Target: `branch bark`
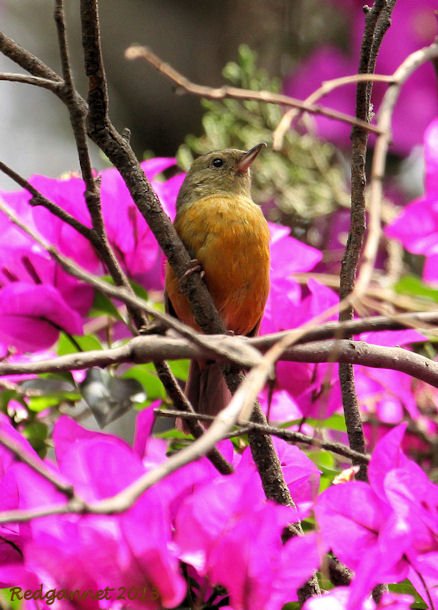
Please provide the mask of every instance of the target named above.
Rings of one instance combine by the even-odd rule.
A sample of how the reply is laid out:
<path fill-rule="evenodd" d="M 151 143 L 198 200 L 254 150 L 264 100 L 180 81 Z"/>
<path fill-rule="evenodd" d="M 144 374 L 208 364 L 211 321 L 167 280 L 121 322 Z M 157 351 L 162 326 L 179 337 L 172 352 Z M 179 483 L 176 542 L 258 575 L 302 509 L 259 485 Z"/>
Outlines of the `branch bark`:
<path fill-rule="evenodd" d="M 281 334 L 251 339 L 213 335 L 204 338 L 202 346 L 195 344 L 184 338 L 166 337 L 152 335 L 145 337 L 135 337 L 121 347 L 71 354 L 47 360 L 28 363 L 0 363 L 0 375 L 34 374 L 86 369 L 95 366 L 104 367 L 127 362 L 143 363 L 169 359 L 173 360 L 189 358 L 227 360 L 241 365 L 239 354 L 243 355 L 242 361 L 247 361 L 245 354 L 248 347 L 257 347 L 263 354 L 288 336 Z M 316 363 L 337 362 L 401 371 L 434 387 L 438 387 L 438 363 L 423 356 L 399 347 L 383 347 L 362 341 L 344 340 L 327 340 L 285 347 L 277 359 L 282 361 Z M 216 354 L 215 345 L 219 340 L 222 344 L 221 355 Z M 253 360 L 253 366 L 259 365 L 262 360 L 260 353 L 258 358 Z"/>
<path fill-rule="evenodd" d="M 129 60 L 142 59 L 146 61 L 178 87 L 180 91 L 208 99 L 219 100 L 228 98 L 246 100 L 254 100 L 260 102 L 277 104 L 298 109 L 313 114 L 321 115 L 336 120 L 360 127 L 368 132 L 378 133 L 376 127 L 356 118 L 335 110 L 299 100 L 283 94 L 278 94 L 267 91 L 256 91 L 249 89 L 241 89 L 229 86 L 223 86 L 219 88 L 214 88 L 194 83 L 160 58 L 149 48 L 137 45 L 133 45 L 126 50 L 125 55 Z"/>
<path fill-rule="evenodd" d="M 365 211 L 366 159 L 368 132 L 359 126 L 354 126 L 352 130 L 351 206 L 351 224 L 345 253 L 341 263 L 340 286 L 340 299 L 347 299 L 354 289 L 356 275 L 365 232 Z M 370 74 L 374 72 L 377 56 L 383 36 L 390 24 L 390 16 L 396 0 L 376 0 L 372 8 L 366 11 L 365 30 L 362 41 L 359 69 L 359 74 Z M 355 387 L 353 366 L 344 363 L 339 366 L 339 373 L 344 410 L 350 446 L 361 453 L 366 452 L 358 402 Z M 368 123 L 370 119 L 370 99 L 372 88 L 372 82 L 359 82 L 356 91 L 356 117 L 360 120 Z M 339 320 L 343 321 L 353 319 L 353 307 L 351 306 L 341 311 Z M 358 475 L 358 479 L 367 480 L 366 468 L 362 463 Z"/>

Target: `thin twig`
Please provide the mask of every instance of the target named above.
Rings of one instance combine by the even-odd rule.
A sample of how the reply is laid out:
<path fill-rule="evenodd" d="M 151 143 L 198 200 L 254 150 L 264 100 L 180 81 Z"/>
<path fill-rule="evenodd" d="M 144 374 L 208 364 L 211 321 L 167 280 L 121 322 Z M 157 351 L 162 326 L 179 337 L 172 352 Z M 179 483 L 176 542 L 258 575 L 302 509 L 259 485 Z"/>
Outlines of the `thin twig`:
<path fill-rule="evenodd" d="M 194 409 L 182 390 L 172 371 L 163 358 L 157 361 L 156 356 L 153 361 L 158 374 L 166 390 L 169 397 L 177 408 L 179 413 L 183 412 L 190 415 L 195 413 Z M 205 454 L 221 474 L 229 474 L 233 472 L 233 467 L 223 456 L 218 449 L 214 448 Z M 187 422 L 188 431 L 196 438 L 200 438 L 205 433 L 205 429 L 199 421 L 195 419 L 192 419 Z M 144 339 L 140 337 L 138 340 Z"/>
<path fill-rule="evenodd" d="M 345 253 L 342 260 L 340 278 L 340 298 L 345 299 L 353 292 L 358 264 L 365 232 L 365 209 L 366 159 L 368 132 L 360 127 L 354 126 L 352 130 L 351 205 L 351 224 Z M 378 53 L 383 36 L 390 24 L 390 16 L 396 0 L 376 0 L 372 8 L 367 11 L 365 19 L 365 29 L 362 41 L 359 68 L 358 73 L 373 74 Z M 339 374 L 344 412 L 350 444 L 353 449 L 362 453 L 366 450 L 354 380 L 353 365 L 344 363 L 339 365 Z M 356 91 L 356 116 L 360 121 L 370 122 L 370 99 L 372 88 L 372 82 L 359 82 Z M 353 305 L 340 312 L 340 322 L 353 318 Z M 358 475 L 358 479 L 366 479 L 366 468 L 362 463 Z"/>
<path fill-rule="evenodd" d="M 382 101 L 379 111 L 377 124 L 382 128 L 375 145 L 371 170 L 370 193 L 368 207 L 368 236 L 364 247 L 362 261 L 354 292 L 354 297 L 359 297 L 366 292 L 372 276 L 381 236 L 381 210 L 383 194 L 383 180 L 388 149 L 391 141 L 391 125 L 393 111 L 403 85 L 412 73 L 425 63 L 438 58 L 438 43 L 436 42 L 411 54 L 393 74 L 393 83 L 389 88 Z"/>
<path fill-rule="evenodd" d="M 48 468 L 46 466 L 39 458 L 29 455 L 23 450 L 22 446 L 8 436 L 8 435 L 0 431 L 0 444 L 7 448 L 19 461 L 25 464 L 52 484 L 60 492 L 70 499 L 75 497 L 74 490 L 70 483 L 66 482 L 55 473 Z"/>
<path fill-rule="evenodd" d="M 45 78 L 38 77 L 30 75 L 26 75 L 15 73 L 8 73 L 4 72 L 0 74 L 0 81 L 4 81 L 13 82 L 32 85 L 46 89 L 58 94 L 61 87 L 62 87 L 62 83 Z"/>
<path fill-rule="evenodd" d="M 6 175 L 32 195 L 32 197 L 29 201 L 30 206 L 41 206 L 46 208 L 55 216 L 59 218 L 64 222 L 75 229 L 79 233 L 88 239 L 91 239 L 91 229 L 72 216 L 62 208 L 53 202 L 49 200 L 24 178 L 4 163 L 0 161 L 0 171 Z"/>
<path fill-rule="evenodd" d="M 22 47 L 12 39 L 2 32 L 0 32 L 0 51 L 10 59 L 32 75 L 41 78 L 54 82 L 62 83 L 63 79 L 53 70 L 33 54 Z"/>
<path fill-rule="evenodd" d="M 343 86 L 360 82 L 376 82 L 393 83 L 393 77 L 387 75 L 365 74 L 357 74 L 323 81 L 322 85 L 305 99 L 304 103 L 312 105 L 313 104 L 334 90 Z M 273 132 L 272 145 L 274 150 L 281 150 L 286 132 L 290 129 L 292 122 L 303 114 L 303 110 L 294 108 L 290 108 L 283 116 Z"/>
<path fill-rule="evenodd" d="M 214 88 L 197 84 L 192 82 L 174 68 L 165 62 L 146 46 L 133 45 L 125 51 L 126 58 L 132 60 L 143 59 L 174 83 L 183 91 L 207 99 L 220 100 L 228 98 L 246 100 L 252 100 L 265 103 L 278 104 L 289 107 L 297 108 L 308 113 L 322 115 L 332 119 L 361 127 L 369 132 L 378 133 L 376 127 L 349 115 L 332 109 L 308 103 L 283 94 L 278 94 L 267 91 L 256 91 L 248 89 L 241 89 L 229 86 L 223 86 L 219 88 Z"/>
<path fill-rule="evenodd" d="M 370 455 L 357 453 L 347 446 L 340 443 L 326 441 L 306 435 L 302 433 L 289 430 L 268 425 L 260 425 L 250 421 L 244 428 L 239 427 L 234 431 L 229 434 L 230 437 L 245 434 L 251 429 L 255 429 L 290 442 L 296 443 L 300 443 L 320 449 L 324 449 L 340 456 L 368 463 L 370 459 Z M 203 421 L 213 421 L 214 417 L 208 415 L 196 413 L 183 413 L 173 410 L 168 410 L 156 409 L 154 413 L 168 417 L 180 417 L 186 420 L 191 419 L 195 419 Z"/>
<path fill-rule="evenodd" d="M 296 335 L 294 330 L 285 333 L 250 339 L 217 335 L 203 336 L 203 346 L 197 345 L 183 338 L 157 336 L 135 337 L 120 347 L 69 354 L 42 361 L 27 363 L 0 362 L 0 376 L 12 374 L 58 372 L 86 369 L 95 366 L 104 367 L 127 362 L 144 363 L 159 360 L 174 360 L 187 358 L 229 360 L 241 366 L 240 353 L 243 361 L 247 363 L 246 350 L 256 348 L 264 354 L 280 341 L 287 340 L 291 343 Z M 295 345 L 288 345 L 278 358 L 283 361 L 316 363 L 329 362 L 343 362 L 375 368 L 383 368 L 402 372 L 438 388 L 438 363 L 417 353 L 398 347 L 387 347 L 369 344 L 365 341 L 337 340 L 318 341 Z M 218 341 L 222 343 L 221 355 L 215 354 L 215 345 Z M 262 360 L 260 353 L 252 362 L 252 366 L 257 366 Z"/>
<path fill-rule="evenodd" d="M 92 221 L 94 237 L 92 242 L 117 285 L 124 286 L 127 291 L 133 291 L 126 275 L 122 269 L 109 243 L 105 229 L 101 205 L 99 186 L 99 181 L 95 179 L 88 147 L 86 126 L 87 108 L 76 91 L 73 79 L 68 47 L 68 43 L 65 24 L 64 5 L 64 0 L 56 0 L 54 15 L 58 36 L 58 43 L 60 52 L 62 71 L 64 82 L 62 96 L 69 113 L 81 170 L 81 174 L 85 184 L 85 201 Z M 139 325 L 145 324 L 146 319 L 140 315 Z"/>

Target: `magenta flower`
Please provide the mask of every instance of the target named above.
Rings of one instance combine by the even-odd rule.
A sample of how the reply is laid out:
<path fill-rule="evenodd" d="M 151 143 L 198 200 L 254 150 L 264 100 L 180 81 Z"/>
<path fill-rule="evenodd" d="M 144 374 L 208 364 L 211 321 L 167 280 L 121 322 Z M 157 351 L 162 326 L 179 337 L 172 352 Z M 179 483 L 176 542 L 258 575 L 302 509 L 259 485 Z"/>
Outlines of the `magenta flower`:
<path fill-rule="evenodd" d="M 287 94 L 303 100 L 316 90 L 324 81 L 357 73 L 357 62 L 352 58 L 345 55 L 337 48 L 325 45 L 315 49 L 312 54 L 301 63 L 293 74 L 286 79 L 284 87 Z M 313 119 L 317 127 L 317 131 L 320 136 L 341 146 L 348 146 L 351 127 L 344 123 L 323 117 L 314 116 Z M 334 109 L 345 113 L 354 115 L 355 93 L 354 86 L 348 86 L 341 89 L 336 89 L 323 98 L 320 103 Z"/>
<path fill-rule="evenodd" d="M 87 239 L 82 236 L 74 229 L 53 215 L 46 209 L 40 206 L 33 207 L 28 204 L 31 196 L 25 189 L 14 192 L 1 192 L 1 196 L 30 227 L 34 228 L 63 253 L 73 259 L 79 264 L 92 272 L 96 272 L 100 267 L 94 250 Z M 57 179 L 36 175 L 31 177 L 29 181 L 39 192 L 85 225 L 90 226 L 89 214 L 85 205 L 84 196 L 85 185 L 81 179 L 73 175 Z M 17 228 L 7 221 L 6 228 L 15 239 L 8 243 L 16 245 L 22 243 L 28 250 L 36 251 L 35 244 Z"/>
<path fill-rule="evenodd" d="M 323 538 L 339 559 L 356 572 L 346 610 L 355 610 L 370 593 L 372 588 L 380 582 L 398 582 L 408 577 L 412 580 L 420 572 L 427 588 L 438 579 L 437 557 L 438 553 L 438 487 L 431 482 L 420 468 L 406 457 L 400 448 L 406 426 L 402 424 L 389 433 L 376 446 L 369 468 L 369 483 L 351 482 L 331 487 L 320 496 L 316 508 L 316 516 Z"/>
<path fill-rule="evenodd" d="M 219 584 L 226 587 L 233 610 L 260 609 L 280 610 L 286 602 L 296 598 L 296 591 L 310 576 L 320 563 L 320 554 L 315 535 L 292 540 L 283 546 L 280 535 L 286 525 L 297 518 L 297 514 L 291 509 L 266 501 L 256 471 L 245 464 L 243 468 L 239 467 L 234 474 L 219 478 L 200 488 L 184 501 L 176 516 L 176 539 L 181 559 L 194 568 L 200 587 L 200 591 L 207 590 L 211 595 L 211 588 Z"/>
<path fill-rule="evenodd" d="M 276 367 L 276 395 L 269 408 L 268 401 L 268 393 L 264 392 L 260 397 L 265 410 L 273 421 L 291 421 L 306 417 L 324 419 L 342 408 L 342 403 L 337 364 L 331 363 L 320 364 L 279 362 Z M 277 276 L 273 271 L 271 291 L 266 312 L 262 324 L 262 331 L 273 332 L 296 328 L 320 314 L 336 306 L 339 301 L 338 295 L 332 290 L 312 279 L 308 282 L 306 295 L 293 278 Z M 388 423 L 399 423 L 407 412 L 412 419 L 418 420 L 420 414 L 413 391 L 413 382 L 409 376 L 398 371 L 355 366 L 356 385 L 361 409 L 366 413 L 376 415 L 379 420 Z M 410 330 L 362 334 L 358 338 L 373 344 L 385 346 L 408 346 L 414 342 L 425 341 L 423 336 Z M 309 259 L 310 264 L 316 263 L 318 259 Z M 328 319 L 337 317 L 334 312 Z M 274 257 L 274 267 L 277 262 Z"/>
<path fill-rule="evenodd" d="M 72 334 L 82 334 L 82 323 L 81 316 L 67 304 L 58 291 L 52 285 L 37 285 L 16 281 L 0 289 L 0 342 L 19 351 L 35 351 L 48 348 L 56 342 L 60 329 Z"/>
<path fill-rule="evenodd" d="M 131 591 L 134 599 L 124 598 L 131 607 L 151 609 L 176 606 L 184 598 L 185 584 L 179 572 L 179 564 L 171 542 L 171 530 L 167 505 L 157 486 L 145 493 L 131 509 L 121 515 L 111 516 L 96 516 L 58 515 L 42 518 L 12 529 L 3 527 L 3 541 L 18 553 L 17 559 L 2 555 L 0 562 L 0 580 L 7 586 L 26 586 L 32 578 L 43 585 L 44 592 L 54 588 L 71 591 L 102 590 L 109 586 L 108 597 L 101 601 L 85 597 L 77 600 L 75 608 L 111 608 L 124 591 Z M 139 457 L 121 440 L 108 435 L 86 431 L 67 418 L 61 418 L 57 424 L 54 435 L 60 475 L 71 482 L 80 494 L 90 502 L 114 495 L 144 473 L 145 469 Z M 65 498 L 46 481 L 23 464 L 12 461 L 5 450 L 1 450 L 5 472 L 2 481 L 2 508 L 32 508 L 48 505 L 65 504 Z M 59 608 L 72 608 L 68 600 L 59 602 Z M 11 435 L 16 436 L 9 426 L 5 425 Z"/>
<path fill-rule="evenodd" d="M 283 421 L 297 419 L 297 407 L 301 413 L 300 417 L 327 417 L 339 407 L 328 403 L 327 393 L 335 379 L 336 367 L 331 364 L 323 364 L 279 362 L 276 367 L 276 388 L 288 391 L 291 400 L 289 417 L 285 408 L 285 404 L 274 404 L 270 414 L 271 419 L 277 420 L 281 417 Z M 262 323 L 262 330 L 272 332 L 296 328 L 337 304 L 339 300 L 335 292 L 312 279 L 308 281 L 307 290 L 308 294 L 303 298 L 301 288 L 292 278 L 277 278 L 273 276 L 267 311 Z M 289 283 L 291 288 L 290 292 L 282 292 L 282 288 Z M 328 318 L 333 320 L 335 312 Z M 324 390 L 324 395 L 320 394 L 322 386 Z M 265 409 L 269 408 L 264 400 Z M 275 312 L 275 318 L 271 312 Z"/>
<path fill-rule="evenodd" d="M 434 119 L 424 133 L 424 147 L 426 174 L 425 181 L 425 192 L 424 196 L 414 201 L 404 208 L 399 217 L 387 227 L 385 232 L 387 236 L 401 241 L 405 249 L 415 254 L 423 255 L 425 259 L 425 264 L 423 272 L 423 276 L 426 281 L 433 282 L 438 282 L 438 119 Z"/>
<path fill-rule="evenodd" d="M 82 334 L 82 318 L 88 311 L 92 303 L 93 290 L 65 272 L 37 245 L 17 228 L 4 216 L 0 213 L 0 229 L 3 239 L 0 249 L 0 257 L 2 261 L 0 272 L 0 283 L 2 319 L 0 326 L 0 341 L 7 347 L 21 352 L 41 350 L 53 345 L 61 330 L 74 334 Z M 15 193 L 3 193 L 2 196 L 29 227 L 39 229 L 40 213 L 46 210 L 33 209 L 28 204 L 29 195 L 23 191 Z M 49 237 L 58 248 L 63 249 L 63 244 L 71 243 L 71 235 L 67 232 L 63 239 L 61 233 L 55 231 L 56 226 L 47 222 L 42 225 Z M 82 237 L 76 252 L 80 253 L 84 241 Z"/>
<path fill-rule="evenodd" d="M 313 533 L 282 544 L 282 531 L 287 524 L 298 519 L 301 511 L 313 501 L 318 488 L 319 474 L 315 466 L 300 450 L 276 440 L 287 482 L 299 510 L 277 505 L 266 500 L 257 471 L 248 450 L 241 459 L 232 455 L 230 443 L 220 446 L 225 456 L 237 465 L 236 473 L 225 477 L 219 475 L 205 458 L 176 472 L 144 493 L 130 509 L 119 515 L 56 515 L 40 518 L 24 524 L 1 526 L 0 581 L 2 585 L 36 589 L 41 582 L 44 595 L 53 589 L 92 591 L 109 589 L 107 598 L 100 600 L 78 597 L 75 607 L 86 609 L 112 608 L 122 591 L 132 591 L 128 607 L 152 609 L 176 607 L 184 598 L 186 585 L 180 573 L 179 561 L 185 562 L 191 575 L 208 597 L 214 593 L 213 586 L 220 584 L 228 590 L 217 594 L 222 598 L 227 595 L 234 610 L 271 608 L 277 610 L 296 597 L 296 592 L 319 565 L 324 545 Z M 165 461 L 164 441 L 149 437 L 153 414 L 151 408 L 140 414 L 133 451 L 124 441 L 112 436 L 85 430 L 68 417 L 61 417 L 56 424 L 54 435 L 56 466 L 46 460 L 45 465 L 73 485 L 77 493 L 88 502 L 95 502 L 118 493 L 152 467 Z M 66 499 L 51 484 L 24 464 L 16 461 L 7 450 L 0 447 L 0 510 L 65 505 Z M 0 420 L 1 431 L 16 440 L 35 461 L 42 462 L 3 416 Z M 68 600 L 59 600 L 60 610 L 72 608 Z"/>
<path fill-rule="evenodd" d="M 298 510 L 301 516 L 313 505 L 318 493 L 320 477 L 320 472 L 312 460 L 302 451 L 297 447 L 275 437 L 272 439 L 280 461 L 285 481 L 288 486 L 292 499 Z M 240 474 L 246 471 L 250 471 L 255 479 L 257 477 L 256 470 L 249 448 L 243 454 L 237 469 Z"/>
<path fill-rule="evenodd" d="M 2 234 L 0 284 L 2 321 L 0 325 L 0 344 L 4 350 L 10 347 L 22 352 L 41 350 L 53 345 L 61 329 L 73 334 L 82 334 L 82 317 L 88 313 L 93 301 L 93 290 L 65 272 L 38 246 L 18 229 L 4 216 L 0 214 L 0 230 Z M 145 221 L 136 208 L 121 177 L 114 168 L 101 171 L 102 210 L 110 242 L 129 276 L 147 288 L 162 288 L 164 258 L 156 241 Z M 104 271 L 91 244 L 74 229 L 40 206 L 29 206 L 30 194 L 22 190 L 13 193 L 1 192 L 2 197 L 29 227 L 34 228 L 59 250 L 93 273 L 102 274 Z M 86 226 L 91 225 L 84 198 L 85 185 L 80 178 L 73 176 L 57 179 L 34 175 L 29 181 L 36 189 Z M 175 202 L 182 175 L 178 175 L 166 181 L 160 181 L 156 176 L 176 163 L 173 158 L 155 158 L 144 162 L 142 166 L 154 188 L 160 196 L 166 212 L 173 216 L 175 212 Z"/>
<path fill-rule="evenodd" d="M 132 200 L 127 188 L 119 173 L 114 169 L 109 169 L 101 172 L 102 181 L 101 188 L 103 213 L 109 240 L 126 272 L 131 277 L 147 289 L 159 289 L 163 288 L 164 257 L 149 227 Z M 175 165 L 175 158 L 153 158 L 141 164 L 154 189 L 160 197 L 166 213 L 173 217 L 175 213 L 176 197 L 182 182 L 184 175 L 180 174 L 165 182 L 160 181 L 156 178 L 158 174 Z"/>
<path fill-rule="evenodd" d="M 344 10 L 347 4 L 347 25 L 350 33 L 350 53 L 344 55 L 337 48 L 328 46 L 317 48 L 286 82 L 285 87 L 286 92 L 295 97 L 303 98 L 320 86 L 322 81 L 357 73 L 361 38 L 363 33 L 364 17 L 361 3 L 344 0 L 334 0 L 333 4 L 340 4 Z M 378 57 L 376 73 L 392 74 L 395 70 L 409 54 L 432 42 L 436 34 L 436 24 L 433 12 L 436 8 L 436 2 L 432 0 L 413 2 L 409 0 L 400 0 L 396 4 L 392 17 L 392 24 L 385 36 Z M 420 144 L 424 130 L 428 124 L 438 112 L 438 104 L 435 92 L 435 77 L 431 64 L 426 64 L 412 75 L 403 88 L 395 110 L 393 121 L 393 139 L 392 150 L 403 155 L 409 154 L 413 146 Z M 339 122 L 317 117 L 315 121 L 320 135 L 340 145 L 349 147 L 350 127 Z M 349 85 L 336 90 L 323 99 L 322 103 L 354 116 L 354 85 Z M 378 110 L 386 86 L 375 84 L 372 101 L 376 110 Z M 414 112 L 414 108 L 421 108 L 421 112 Z"/>

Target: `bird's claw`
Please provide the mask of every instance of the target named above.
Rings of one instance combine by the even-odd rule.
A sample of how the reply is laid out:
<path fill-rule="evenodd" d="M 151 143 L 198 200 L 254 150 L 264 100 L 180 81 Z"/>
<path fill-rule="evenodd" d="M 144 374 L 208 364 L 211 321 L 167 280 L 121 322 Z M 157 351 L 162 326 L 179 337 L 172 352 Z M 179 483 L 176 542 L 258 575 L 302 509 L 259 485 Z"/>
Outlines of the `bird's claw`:
<path fill-rule="evenodd" d="M 205 272 L 202 267 L 198 259 L 194 258 L 196 259 L 191 259 L 189 266 L 189 267 L 183 275 L 182 277 L 183 281 L 185 279 L 194 273 L 199 272 L 200 274 L 201 279 L 203 279 L 205 275 Z"/>

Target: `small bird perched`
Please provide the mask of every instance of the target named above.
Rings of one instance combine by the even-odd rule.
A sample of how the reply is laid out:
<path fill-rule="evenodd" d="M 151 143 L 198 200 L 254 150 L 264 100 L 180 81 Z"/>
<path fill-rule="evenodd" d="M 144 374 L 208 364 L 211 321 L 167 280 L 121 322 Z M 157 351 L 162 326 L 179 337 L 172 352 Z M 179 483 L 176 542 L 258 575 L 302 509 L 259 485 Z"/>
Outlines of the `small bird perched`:
<path fill-rule="evenodd" d="M 230 333 L 251 336 L 257 335 L 269 291 L 269 271 L 270 265 L 269 244 L 270 236 L 268 226 L 261 210 L 251 199 L 250 167 L 264 145 L 259 144 L 246 152 L 235 149 L 226 149 L 202 155 L 194 161 L 181 187 L 177 200 L 177 212 L 174 224 L 177 232 L 198 269 L 202 271 L 205 282 L 226 328 Z M 186 388 L 187 396 L 197 412 L 211 415 L 215 415 L 227 405 L 230 395 L 219 365 L 208 361 L 192 361 Z M 171 267 L 166 265 L 166 298 L 168 310 L 185 323 L 200 330 L 193 318 L 189 303 L 179 289 L 179 283 Z"/>

